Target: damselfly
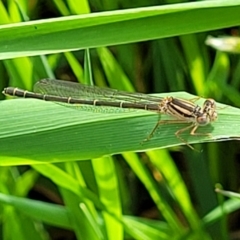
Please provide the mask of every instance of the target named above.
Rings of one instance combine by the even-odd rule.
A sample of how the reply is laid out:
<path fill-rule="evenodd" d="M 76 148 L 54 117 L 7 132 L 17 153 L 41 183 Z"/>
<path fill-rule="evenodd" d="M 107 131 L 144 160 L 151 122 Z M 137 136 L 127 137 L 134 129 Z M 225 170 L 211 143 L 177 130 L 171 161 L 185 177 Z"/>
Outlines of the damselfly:
<path fill-rule="evenodd" d="M 107 88 L 102 88 L 94 86 L 90 86 L 61 80 L 51 79 L 42 79 L 35 84 L 33 92 L 28 91 L 12 87 L 8 87 L 3 90 L 2 94 L 27 98 L 34 98 L 49 101 L 61 102 L 71 104 L 84 104 L 96 106 L 105 106 L 123 108 L 141 109 L 145 110 L 154 111 L 158 113 L 165 114 L 172 116 L 176 119 L 174 120 L 158 121 L 156 125 L 146 140 L 150 139 L 160 124 L 172 122 L 177 123 L 190 123 L 190 125 L 184 128 L 179 130 L 175 133 L 176 137 L 186 144 L 191 148 L 192 148 L 180 135 L 188 129 L 192 129 L 190 133 L 192 135 L 201 135 L 210 136 L 210 133 L 196 133 L 197 128 L 200 126 L 204 126 L 209 124 L 217 119 L 217 114 L 215 101 L 212 99 L 206 99 L 202 107 L 202 108 L 194 103 L 194 101 L 181 99 L 182 98 L 168 97 L 164 98 L 151 96 L 146 94 L 138 93 L 133 93 Z"/>

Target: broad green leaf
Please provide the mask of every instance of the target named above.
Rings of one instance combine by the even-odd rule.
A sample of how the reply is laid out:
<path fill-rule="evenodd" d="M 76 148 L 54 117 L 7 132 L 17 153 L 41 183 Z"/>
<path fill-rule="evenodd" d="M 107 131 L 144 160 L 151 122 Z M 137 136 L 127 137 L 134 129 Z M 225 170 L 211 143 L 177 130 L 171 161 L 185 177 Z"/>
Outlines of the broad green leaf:
<path fill-rule="evenodd" d="M 47 162 L 73 161 L 94 158 L 129 151 L 144 151 L 150 149 L 163 148 L 186 144 L 175 136 L 176 131 L 190 125 L 187 123 L 183 124 L 181 123 L 161 124 L 155 132 L 153 137 L 148 141 L 144 141 L 149 135 L 159 120 L 174 120 L 174 118 L 149 111 L 100 107 L 94 107 L 83 105 L 71 107 L 65 105 L 31 99 L 17 99 L 15 100 L 1 101 L 0 106 L 1 117 L 0 124 L 0 150 L 1 154 L 0 161 L 0 165 L 12 165 L 42 163 Z M 239 139 L 240 135 L 240 113 L 239 109 L 218 104 L 219 117 L 217 121 L 204 127 L 200 127 L 196 132 L 203 133 L 211 133 L 211 137 L 207 136 L 190 136 L 189 131 L 182 132 L 181 137 L 190 144 L 197 143 Z M 191 100 L 194 96 L 180 92 L 176 93 L 161 94 L 157 95 L 162 97 L 168 95 L 176 96 Z"/>
<path fill-rule="evenodd" d="M 55 18 L 56 19 L 39 20 L 13 24 L 4 25 L 0 27 L 0 59 L 47 54 L 87 48 L 91 48 L 136 42 L 162 38 L 210 30 L 240 25 L 239 13 L 240 9 L 240 0 L 230 1 L 206 1 L 178 4 L 121 10 Z"/>

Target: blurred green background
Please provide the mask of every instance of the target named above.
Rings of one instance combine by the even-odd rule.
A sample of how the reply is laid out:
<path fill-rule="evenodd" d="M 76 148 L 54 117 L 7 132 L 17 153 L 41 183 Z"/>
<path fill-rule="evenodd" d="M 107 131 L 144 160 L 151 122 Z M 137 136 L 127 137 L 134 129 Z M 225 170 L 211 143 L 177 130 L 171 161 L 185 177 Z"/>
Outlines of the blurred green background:
<path fill-rule="evenodd" d="M 216 187 L 235 192 L 239 192 L 239 156 L 240 150 L 238 141 L 230 141 L 199 144 L 193 146 L 202 152 L 194 151 L 185 145 L 142 152 L 128 152 L 100 158 L 57 163 L 56 155 L 48 156 L 46 149 L 41 149 L 41 154 L 46 152 L 45 164 L 39 164 L 16 154 L 17 164 L 8 156 L 14 155 L 16 136 L 21 135 L 28 120 L 27 116 L 19 122 L 17 116 L 12 115 L 9 107 L 8 113 L 1 111 L 1 117 L 4 123 L 16 121 L 16 125 L 3 125 L 5 129 L 16 129 L 7 136 L 2 135 L 0 144 L 13 150 L 8 155 L 0 153 L 2 163 L 0 169 L 0 209 L 1 239 L 145 239 L 240 239 L 239 212 L 240 203 L 238 194 L 225 199 L 222 194 L 214 192 Z M 218 37 L 239 35 L 239 19 L 240 1 L 161 1 L 154 0 L 128 1 L 92 0 L 88 1 L 60 0 L 42 1 L 8 0 L 0 2 L 0 55 L 2 59 L 0 63 L 1 89 L 8 86 L 15 86 L 30 90 L 38 79 L 49 77 L 88 83 L 93 79 L 95 85 L 112 87 L 117 89 L 147 93 L 155 93 L 183 91 L 206 98 L 210 97 L 219 102 L 240 107 L 240 60 L 238 41 L 230 52 L 219 51 L 205 44 L 209 36 Z M 29 137 L 27 150 L 36 161 L 38 153 L 31 151 L 31 141 L 39 142 L 39 138 L 31 139 L 32 133 L 26 133 Z M 37 113 L 36 101 L 30 100 L 28 106 L 36 106 L 35 110 L 28 109 L 29 116 Z M 11 107 L 21 112 L 19 100 L 11 100 Z M 54 138 L 55 128 L 44 129 L 50 132 L 53 139 L 61 146 L 61 140 Z M 82 20 L 61 17 L 81 15 Z M 44 20 L 38 25 L 31 25 L 31 20 Z M 90 140 L 92 146 L 97 141 L 101 142 L 101 138 Z M 230 44 L 219 37 L 221 45 Z M 20 137 L 18 148 L 25 146 Z M 69 143 L 69 148 L 77 148 L 73 143 Z M 5 100 L 5 95 L 1 95 L 2 104 Z M 75 48 L 83 49 L 75 51 L 68 51 Z M 35 126 L 32 122 L 33 127 L 37 128 L 37 114 Z M 120 139 L 119 145 L 124 144 L 124 140 Z M 124 129 L 122 124 L 117 131 Z M 58 19 L 62 21 L 62 25 L 57 23 Z M 76 152 L 82 150 L 80 145 Z M 61 147 L 55 151 L 61 152 Z"/>

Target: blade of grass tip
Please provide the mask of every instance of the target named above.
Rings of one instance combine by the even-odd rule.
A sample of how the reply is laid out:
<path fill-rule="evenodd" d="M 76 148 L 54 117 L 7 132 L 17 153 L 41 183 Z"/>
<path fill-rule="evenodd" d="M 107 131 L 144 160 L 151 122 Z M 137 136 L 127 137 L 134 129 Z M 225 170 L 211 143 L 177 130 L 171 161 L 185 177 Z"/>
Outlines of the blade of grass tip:
<path fill-rule="evenodd" d="M 15 190 L 15 194 L 18 196 L 26 196 L 29 192 L 34 186 L 39 176 L 39 173 L 33 169 L 29 169 L 31 170 L 28 170 L 22 174 L 21 175 L 17 180 L 15 183 L 16 183 Z"/>
<path fill-rule="evenodd" d="M 218 206 L 206 214 L 202 220 L 205 227 L 208 227 L 213 224 L 217 222 L 221 219 L 222 215 L 222 206 Z M 227 200 L 226 200 L 223 205 L 224 210 L 225 214 L 229 214 L 235 211 L 240 209 L 240 203 L 239 199 L 233 199 L 235 198 Z"/>
<path fill-rule="evenodd" d="M 30 19 L 27 15 L 26 13 L 27 9 L 26 10 L 27 6 L 28 5 L 23 6 L 23 2 L 22 0 L 21 4 L 17 1 L 11 1 L 14 2 L 14 5 L 15 3 L 18 9 L 19 14 L 20 12 L 21 19 L 25 22 L 30 20 Z"/>
<path fill-rule="evenodd" d="M 72 226 L 77 237 L 77 238 L 81 239 L 85 239 L 102 240 L 102 236 L 103 234 L 98 235 L 98 232 L 102 232 L 101 231 L 98 224 L 96 223 L 96 219 L 91 217 L 91 218 L 88 217 L 92 215 L 89 213 L 86 214 L 86 211 L 89 212 L 89 208 L 84 208 L 85 212 L 83 210 L 80 206 L 81 203 L 83 203 L 79 197 L 79 196 L 70 191 L 65 188 L 61 188 L 59 189 L 63 198 L 64 203 L 66 207 L 70 212 L 69 216 L 71 220 Z"/>
<path fill-rule="evenodd" d="M 99 226 L 99 225 L 96 220 L 96 218 L 92 218 L 94 217 L 90 214 L 89 210 L 84 203 L 80 203 L 79 206 L 89 223 L 90 224 L 91 224 L 93 230 L 95 231 L 97 237 L 98 235 L 99 239 L 103 239 L 102 240 L 106 239 L 103 234 L 100 227 Z M 114 229 L 113 227 L 112 231 Z M 115 237 L 117 236 L 116 234 Z M 110 237 L 109 240 L 111 239 Z"/>
<path fill-rule="evenodd" d="M 54 3 L 61 14 L 61 15 L 66 16 L 70 15 L 70 12 L 68 8 L 63 1 L 55 0 L 53 0 Z"/>
<path fill-rule="evenodd" d="M 65 163 L 64 163 L 66 170 L 67 173 L 72 176 L 72 178 L 76 180 L 81 188 L 86 188 L 87 185 L 84 178 L 82 174 L 82 171 L 86 169 L 80 169 L 80 165 L 75 162 L 67 162 Z M 89 199 L 85 198 L 85 200 L 84 202 L 94 218 L 96 218 L 98 214 L 95 207 L 93 202 Z"/>

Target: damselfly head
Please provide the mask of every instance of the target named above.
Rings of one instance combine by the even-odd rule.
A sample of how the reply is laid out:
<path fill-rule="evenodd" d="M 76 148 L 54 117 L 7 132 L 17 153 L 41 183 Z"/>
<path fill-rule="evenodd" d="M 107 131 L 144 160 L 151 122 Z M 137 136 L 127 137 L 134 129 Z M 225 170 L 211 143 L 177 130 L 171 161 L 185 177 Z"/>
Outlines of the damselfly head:
<path fill-rule="evenodd" d="M 216 109 L 216 104 L 215 100 L 211 99 L 206 99 L 203 105 L 203 107 L 201 113 L 199 110 L 196 120 L 199 125 L 203 126 L 208 124 L 212 122 L 217 120 L 218 115 Z"/>
<path fill-rule="evenodd" d="M 216 103 L 214 99 L 208 99 L 204 102 L 203 107 L 203 113 L 206 113 L 208 115 L 210 122 L 212 122 L 217 120 L 218 116 L 216 109 Z"/>

